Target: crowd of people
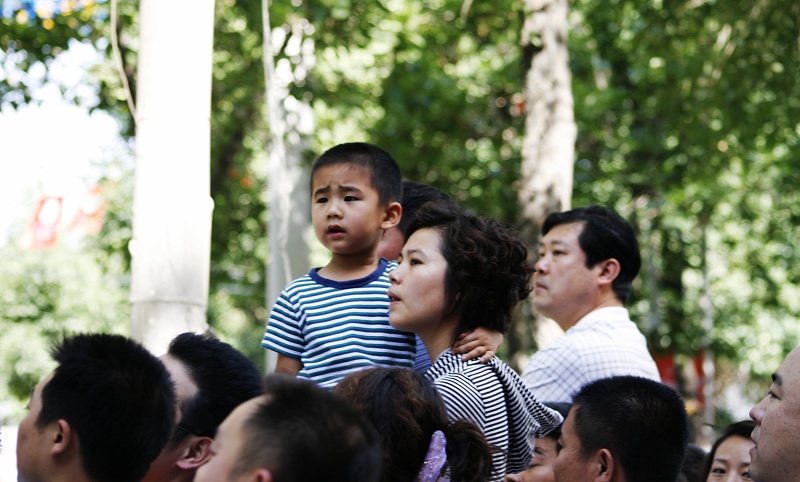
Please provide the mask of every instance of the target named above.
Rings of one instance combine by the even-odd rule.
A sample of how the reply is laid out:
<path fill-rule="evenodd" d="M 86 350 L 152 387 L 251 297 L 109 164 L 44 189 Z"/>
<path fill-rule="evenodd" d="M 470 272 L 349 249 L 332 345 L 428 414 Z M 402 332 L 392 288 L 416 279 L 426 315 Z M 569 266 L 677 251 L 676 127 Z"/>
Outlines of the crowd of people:
<path fill-rule="evenodd" d="M 676 482 L 734 481 L 785 482 L 800 480 L 800 347 L 791 352 L 775 373 L 769 394 L 749 412 L 752 420 L 729 425 L 707 453 L 689 441 L 689 424 L 684 402 L 675 390 L 663 384 L 643 337 L 624 306 L 641 265 L 638 243 L 631 225 L 610 209 L 594 206 L 550 214 L 544 221 L 537 263 L 530 265 L 526 242 L 504 224 L 466 211 L 441 192 L 421 184 L 404 182 L 398 165 L 388 152 L 364 142 L 336 145 L 318 158 L 311 171 L 312 219 L 315 235 L 331 254 L 330 262 L 287 285 L 272 309 L 261 344 L 279 355 L 276 372 L 263 378 L 258 368 L 235 348 L 207 334 L 182 333 L 172 341 L 166 354 L 158 358 L 134 341 L 118 335 L 82 334 L 64 337 L 51 351 L 57 367 L 36 385 L 17 436 L 18 478 L 22 482 L 339 481 Z M 521 376 L 495 356 L 518 304 L 532 294 L 535 310 L 560 324 L 565 336 L 533 354 Z"/>

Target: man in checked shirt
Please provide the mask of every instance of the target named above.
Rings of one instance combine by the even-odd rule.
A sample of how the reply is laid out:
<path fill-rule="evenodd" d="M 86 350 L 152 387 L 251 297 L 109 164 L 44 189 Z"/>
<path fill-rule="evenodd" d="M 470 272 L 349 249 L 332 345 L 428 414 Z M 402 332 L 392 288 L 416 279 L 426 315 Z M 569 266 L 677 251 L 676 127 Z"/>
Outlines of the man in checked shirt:
<path fill-rule="evenodd" d="M 660 381 L 659 372 L 647 348 L 645 339 L 623 305 L 631 291 L 631 284 L 641 266 L 639 247 L 631 226 L 612 210 L 599 206 L 590 206 L 565 212 L 550 214 L 543 223 L 539 259 L 535 267 L 533 304 L 537 312 L 556 321 L 566 334 L 533 355 L 523 373 L 522 379 L 538 399 L 547 402 L 572 402 L 573 395 L 584 385 L 597 379 L 620 375 L 634 375 Z"/>

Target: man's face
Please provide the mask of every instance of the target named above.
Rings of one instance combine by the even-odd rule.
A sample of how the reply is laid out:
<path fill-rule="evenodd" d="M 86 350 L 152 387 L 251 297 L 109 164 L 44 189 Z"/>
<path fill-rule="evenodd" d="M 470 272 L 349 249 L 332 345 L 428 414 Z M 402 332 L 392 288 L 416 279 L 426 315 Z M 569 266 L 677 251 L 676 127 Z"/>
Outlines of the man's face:
<path fill-rule="evenodd" d="M 572 223 L 554 226 L 543 238 L 539 251 L 539 259 L 535 265 L 533 305 L 539 313 L 553 319 L 566 329 L 573 325 L 594 308 L 594 303 L 599 292 L 596 280 L 599 265 L 592 268 L 586 268 L 586 255 L 580 246 L 578 238 L 583 228 L 583 223 Z"/>
<path fill-rule="evenodd" d="M 191 443 L 198 437 L 190 433 L 185 435 L 178 444 L 173 444 L 171 440 L 152 463 L 145 477 L 142 482 L 162 482 L 170 480 L 183 470 L 177 465 Z M 181 408 L 184 401 L 196 395 L 198 390 L 185 365 L 177 359 L 168 354 L 159 357 L 169 372 L 175 386 L 177 405 L 177 411 L 176 416 L 177 424 L 181 424 L 182 415 Z M 194 427 L 184 427 L 192 431 Z"/>
<path fill-rule="evenodd" d="M 42 409 L 42 389 L 54 377 L 52 372 L 35 386 L 27 406 L 27 413 L 21 422 L 18 431 L 16 450 L 18 478 L 19 482 L 36 482 L 42 480 L 42 474 L 46 472 L 49 446 L 48 439 L 56 422 L 51 423 L 44 427 L 37 426 L 36 422 Z"/>
<path fill-rule="evenodd" d="M 246 480 L 249 473 L 236 473 L 237 464 L 240 460 L 246 439 L 244 424 L 256 409 L 258 405 L 263 404 L 265 400 L 265 396 L 259 396 L 240 405 L 227 417 L 219 427 L 211 447 L 211 457 L 208 462 L 197 470 L 194 482 L 217 482 L 221 481 L 234 482 Z"/>
<path fill-rule="evenodd" d="M 750 467 L 751 478 L 759 482 L 780 482 L 797 480 L 800 473 L 800 418 L 800 346 L 791 352 L 773 376 L 773 382 L 766 397 L 750 411 L 750 416 L 757 424 L 751 436 L 756 445 L 750 451 L 751 460 Z"/>
<path fill-rule="evenodd" d="M 583 456 L 581 442 L 576 432 L 574 423 L 575 411 L 578 405 L 573 405 L 562 427 L 562 432 L 558 442 L 561 447 L 558 452 L 554 466 L 555 482 L 581 482 L 594 480 L 590 471 L 589 460 Z"/>

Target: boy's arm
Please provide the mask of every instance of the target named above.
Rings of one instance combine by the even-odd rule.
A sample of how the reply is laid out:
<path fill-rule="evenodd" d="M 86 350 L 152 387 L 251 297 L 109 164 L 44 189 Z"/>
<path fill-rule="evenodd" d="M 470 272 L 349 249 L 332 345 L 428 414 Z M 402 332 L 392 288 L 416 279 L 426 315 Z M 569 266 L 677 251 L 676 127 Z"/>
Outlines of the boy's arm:
<path fill-rule="evenodd" d="M 287 356 L 279 353 L 275 369 L 275 373 L 281 373 L 296 376 L 303 367 L 302 361 Z"/>
<path fill-rule="evenodd" d="M 486 363 L 493 357 L 502 344 L 504 337 L 502 333 L 482 327 L 478 327 L 473 330 L 460 335 L 453 347 L 453 353 L 462 355 L 462 360 L 465 361 L 478 358 L 481 363 Z"/>

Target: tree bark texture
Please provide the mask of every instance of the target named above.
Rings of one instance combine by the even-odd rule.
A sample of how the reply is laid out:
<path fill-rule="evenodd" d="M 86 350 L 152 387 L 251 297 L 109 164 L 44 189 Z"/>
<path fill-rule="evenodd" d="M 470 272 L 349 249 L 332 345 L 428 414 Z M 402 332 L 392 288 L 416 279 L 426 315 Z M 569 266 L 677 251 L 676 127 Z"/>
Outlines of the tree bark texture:
<path fill-rule="evenodd" d="M 268 311 L 272 308 L 285 285 L 309 270 L 309 250 L 306 238 L 310 225 L 310 204 L 309 179 L 301 159 L 306 148 L 306 141 L 313 130 L 313 114 L 309 105 L 292 97 L 289 92 L 290 83 L 295 80 L 293 75 L 276 75 L 268 4 L 270 0 L 262 0 L 262 13 L 264 29 L 264 61 L 266 92 L 266 115 L 270 133 L 270 143 L 268 149 L 267 203 L 268 215 L 268 237 L 266 298 Z M 274 371 L 277 355 L 268 351 L 266 358 L 266 373 Z M 299 42 L 303 35 L 298 23 L 291 30 L 290 41 Z M 308 55 L 313 56 L 313 52 L 304 52 Z"/>
<path fill-rule="evenodd" d="M 526 53 L 525 62 L 529 64 L 525 81 L 525 135 L 522 151 L 521 177 L 518 192 L 521 216 L 520 233 L 529 243 L 531 260 L 535 260 L 539 242 L 541 223 L 548 213 L 569 209 L 571 202 L 574 155 L 577 130 L 574 117 L 567 44 L 568 20 L 568 4 L 566 0 L 525 0 L 526 17 L 522 33 L 523 47 Z M 535 346 L 535 340 L 540 323 L 536 322 L 529 305 L 521 310 L 522 315 L 515 325 L 509 340 L 509 358 L 518 369 L 523 367 L 529 353 Z"/>

